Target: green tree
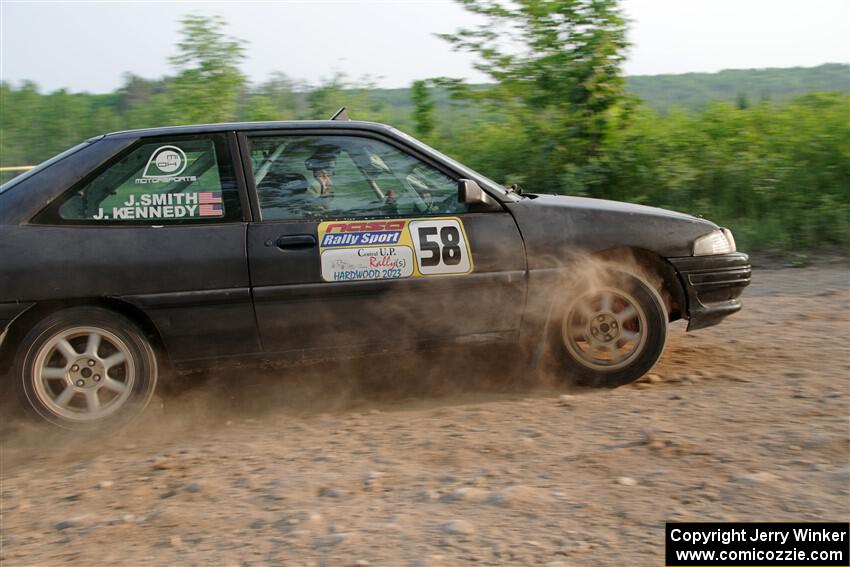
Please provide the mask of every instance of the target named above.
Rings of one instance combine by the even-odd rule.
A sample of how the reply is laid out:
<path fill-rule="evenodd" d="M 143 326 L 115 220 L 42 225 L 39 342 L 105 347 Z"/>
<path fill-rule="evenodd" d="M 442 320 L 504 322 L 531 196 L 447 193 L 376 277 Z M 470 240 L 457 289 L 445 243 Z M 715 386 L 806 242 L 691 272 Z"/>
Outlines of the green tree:
<path fill-rule="evenodd" d="M 260 94 L 255 94 L 249 98 L 244 111 L 245 118 L 249 121 L 270 121 L 282 119 L 276 111 L 271 100 L 268 96 Z"/>
<path fill-rule="evenodd" d="M 170 121 L 176 123 L 221 122 L 236 119 L 239 98 L 246 86 L 246 79 L 238 67 L 244 57 L 243 42 L 226 35 L 223 30 L 225 25 L 220 17 L 189 15 L 182 19 L 181 38 L 178 44 L 178 54 L 170 59 L 178 73 L 171 84 L 173 111 Z"/>
<path fill-rule="evenodd" d="M 425 138 L 429 137 L 434 129 L 434 121 L 433 114 L 434 104 L 431 99 L 426 81 L 418 80 L 412 84 L 411 91 L 411 100 L 414 106 L 413 110 L 414 130 L 417 136 Z"/>
<path fill-rule="evenodd" d="M 441 36 L 459 49 L 474 53 L 478 57 L 475 67 L 497 81 L 495 88 L 472 93 L 474 97 L 496 103 L 491 106 L 521 116 L 527 138 L 536 144 L 534 168 L 537 174 L 556 180 L 550 189 L 580 191 L 597 186 L 605 139 L 612 117 L 625 96 L 621 66 L 624 59 L 626 23 L 615 0 L 516 0 L 508 4 L 498 0 L 458 0 L 467 10 L 485 18 L 481 26 Z"/>
<path fill-rule="evenodd" d="M 122 112 L 126 112 L 135 107 L 143 106 L 149 103 L 152 98 L 157 92 L 162 90 L 162 85 L 159 81 L 148 80 L 131 73 L 124 74 L 124 83 L 118 92 L 120 98 L 118 109 Z"/>
<path fill-rule="evenodd" d="M 355 120 L 378 120 L 382 119 L 383 104 L 379 101 L 371 99 L 370 93 L 376 89 L 368 76 L 357 79 L 351 80 L 342 72 L 337 72 L 329 79 L 324 79 L 321 85 L 310 90 L 306 96 L 308 107 L 308 117 L 312 119 L 327 119 L 343 106 L 347 108 L 350 116 Z"/>
<path fill-rule="evenodd" d="M 304 116 L 305 112 L 301 98 L 296 91 L 300 89 L 300 85 L 282 73 L 275 71 L 267 81 L 254 88 L 252 96 L 262 97 L 262 102 L 249 100 L 249 118 L 251 114 L 251 108 L 255 109 L 258 104 L 266 105 L 265 112 L 269 115 L 268 119 L 279 120 L 288 120 Z"/>
<path fill-rule="evenodd" d="M 309 109 L 309 119 L 327 119 L 337 110 L 342 106 L 346 106 L 345 97 L 345 90 L 346 86 L 345 77 L 342 73 L 336 73 L 329 79 L 324 79 L 321 85 L 311 90 L 307 95 L 307 101 Z"/>

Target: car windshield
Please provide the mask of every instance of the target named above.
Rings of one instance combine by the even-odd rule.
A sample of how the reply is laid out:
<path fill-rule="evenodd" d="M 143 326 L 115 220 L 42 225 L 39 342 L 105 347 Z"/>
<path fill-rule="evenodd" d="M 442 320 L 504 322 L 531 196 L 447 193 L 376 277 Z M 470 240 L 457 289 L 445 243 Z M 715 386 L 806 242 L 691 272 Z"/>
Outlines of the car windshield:
<path fill-rule="evenodd" d="M 33 176 L 61 160 L 75 153 L 90 144 L 92 140 L 88 140 L 56 155 L 33 168 L 17 176 L 0 186 L 0 195 L 25 180 Z"/>

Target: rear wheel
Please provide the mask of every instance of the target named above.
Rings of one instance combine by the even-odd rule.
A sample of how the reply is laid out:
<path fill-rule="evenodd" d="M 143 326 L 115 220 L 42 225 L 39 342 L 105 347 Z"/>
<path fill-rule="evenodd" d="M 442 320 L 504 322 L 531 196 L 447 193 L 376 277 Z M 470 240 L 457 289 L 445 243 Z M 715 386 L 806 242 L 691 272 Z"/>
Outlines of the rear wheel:
<path fill-rule="evenodd" d="M 25 407 L 31 413 L 55 425 L 73 429 L 96 428 L 104 423 L 124 422 L 140 414 L 150 400 L 157 382 L 157 361 L 149 341 L 137 326 L 125 318 L 106 309 L 91 307 L 76 307 L 57 312 L 40 321 L 23 339 L 19 347 L 14 366 L 14 381 Z"/>
<path fill-rule="evenodd" d="M 663 301 L 651 284 L 636 275 L 608 269 L 596 283 L 583 282 L 571 287 L 570 297 L 562 304 L 560 320 L 553 330 L 553 340 L 557 357 L 562 366 L 578 383 L 594 386 L 616 387 L 636 380 L 648 372 L 662 354 L 666 340 L 667 314 Z"/>

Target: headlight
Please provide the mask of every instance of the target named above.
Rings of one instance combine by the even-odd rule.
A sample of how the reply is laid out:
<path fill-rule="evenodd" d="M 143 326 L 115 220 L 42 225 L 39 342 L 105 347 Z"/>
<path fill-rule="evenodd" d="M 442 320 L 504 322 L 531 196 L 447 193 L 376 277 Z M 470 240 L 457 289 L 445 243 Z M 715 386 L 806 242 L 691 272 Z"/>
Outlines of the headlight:
<path fill-rule="evenodd" d="M 734 239 L 731 232 L 727 229 L 719 229 L 697 239 L 694 243 L 694 247 L 693 256 L 727 254 L 737 251 Z"/>

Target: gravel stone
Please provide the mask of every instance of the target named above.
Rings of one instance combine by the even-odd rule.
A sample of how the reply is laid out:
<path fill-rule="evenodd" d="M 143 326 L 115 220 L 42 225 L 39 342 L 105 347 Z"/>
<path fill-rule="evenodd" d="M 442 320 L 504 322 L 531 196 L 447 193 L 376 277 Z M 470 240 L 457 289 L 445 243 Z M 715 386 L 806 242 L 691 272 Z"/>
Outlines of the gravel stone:
<path fill-rule="evenodd" d="M 759 472 L 736 475 L 733 479 L 736 482 L 744 484 L 757 484 L 772 483 L 780 480 L 780 477 L 770 472 L 762 471 L 764 472 Z"/>
<path fill-rule="evenodd" d="M 78 527 L 82 525 L 81 521 L 77 519 L 66 519 L 55 524 L 55 529 L 59 531 L 63 531 L 67 529 Z"/>
<path fill-rule="evenodd" d="M 445 523 L 440 526 L 441 531 L 448 534 L 455 535 L 470 535 L 475 533 L 475 528 L 470 522 L 460 519 L 456 519 Z"/>
<path fill-rule="evenodd" d="M 485 502 L 491 494 L 487 491 L 474 487 L 462 487 L 440 497 L 440 501 L 447 502 L 465 501 L 472 502 Z"/>

